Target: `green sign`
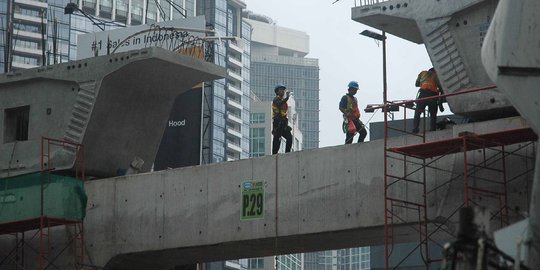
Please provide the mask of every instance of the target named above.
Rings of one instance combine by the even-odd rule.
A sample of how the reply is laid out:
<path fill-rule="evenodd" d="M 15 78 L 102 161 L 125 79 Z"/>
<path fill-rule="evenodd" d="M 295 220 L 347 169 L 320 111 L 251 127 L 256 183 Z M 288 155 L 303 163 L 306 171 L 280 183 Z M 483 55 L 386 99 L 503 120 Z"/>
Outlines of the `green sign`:
<path fill-rule="evenodd" d="M 259 219 L 264 218 L 264 206 L 263 208 L 264 200 L 264 185 L 263 181 L 243 181 L 241 187 L 241 199 L 242 203 L 241 208 L 241 220 L 246 220 Z"/>

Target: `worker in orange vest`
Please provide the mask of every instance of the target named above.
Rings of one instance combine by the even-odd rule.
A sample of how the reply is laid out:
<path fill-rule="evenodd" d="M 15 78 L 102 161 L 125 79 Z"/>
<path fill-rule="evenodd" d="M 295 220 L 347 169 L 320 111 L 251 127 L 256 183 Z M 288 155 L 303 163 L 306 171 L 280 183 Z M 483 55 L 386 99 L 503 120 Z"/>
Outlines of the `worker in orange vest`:
<path fill-rule="evenodd" d="M 436 72 L 434 68 L 432 68 L 427 71 L 422 71 L 418 76 L 415 83 L 415 86 L 420 87 L 417 94 L 417 99 L 425 98 L 439 95 L 444 94 L 439 80 Z M 433 100 L 424 101 L 420 101 L 416 102 L 416 106 L 413 125 L 412 133 L 419 133 L 419 128 L 420 116 L 425 110 L 426 106 L 428 107 L 428 111 L 430 116 L 430 131 L 435 131 L 436 129 L 437 111 L 437 104 L 441 112 L 443 112 L 444 108 L 442 105 L 442 100 L 433 99 Z"/>
<path fill-rule="evenodd" d="M 346 135 L 345 144 L 351 144 L 357 131 L 359 134 L 358 142 L 363 142 L 367 134 L 364 124 L 360 120 L 360 112 L 358 108 L 358 99 L 354 96 L 357 92 L 359 88 L 358 82 L 354 81 L 350 81 L 348 85 L 348 93 L 342 97 L 339 104 L 339 108 L 343 115 L 343 130 Z"/>

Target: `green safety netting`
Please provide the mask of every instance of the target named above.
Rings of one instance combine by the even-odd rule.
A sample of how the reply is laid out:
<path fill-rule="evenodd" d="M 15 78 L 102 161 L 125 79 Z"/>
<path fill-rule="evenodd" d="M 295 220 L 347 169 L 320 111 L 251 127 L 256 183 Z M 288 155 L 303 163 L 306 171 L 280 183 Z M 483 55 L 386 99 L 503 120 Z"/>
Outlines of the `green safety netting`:
<path fill-rule="evenodd" d="M 70 177 L 45 173 L 32 173 L 18 176 L 0 179 L 0 223 L 14 222 L 41 217 L 41 189 L 43 180 L 43 210 L 44 216 L 55 218 L 78 221 L 85 219 L 87 198 L 84 188 L 84 182 L 80 180 Z"/>

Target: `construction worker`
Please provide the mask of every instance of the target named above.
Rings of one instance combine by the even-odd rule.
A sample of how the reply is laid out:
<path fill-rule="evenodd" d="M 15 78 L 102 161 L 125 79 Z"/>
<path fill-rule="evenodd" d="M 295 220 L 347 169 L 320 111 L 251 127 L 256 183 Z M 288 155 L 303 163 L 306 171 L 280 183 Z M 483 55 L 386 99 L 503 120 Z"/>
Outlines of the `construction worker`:
<path fill-rule="evenodd" d="M 360 112 L 358 108 L 358 102 L 356 97 L 354 96 L 357 92 L 359 88 L 358 82 L 354 81 L 350 81 L 348 85 L 348 93 L 342 97 L 339 104 L 339 108 L 343 115 L 343 130 L 346 135 L 345 144 L 351 144 L 357 131 L 359 134 L 358 142 L 363 142 L 367 134 L 364 124 L 360 121 Z"/>
<path fill-rule="evenodd" d="M 414 85 L 421 88 L 418 91 L 416 99 L 419 99 L 428 97 L 437 96 L 443 94 L 443 91 L 435 69 L 433 67 L 427 71 L 422 71 L 418 76 Z M 442 100 L 433 99 L 433 100 L 424 101 L 416 102 L 416 106 L 413 125 L 412 133 L 419 133 L 419 128 L 420 116 L 425 110 L 426 106 L 428 107 L 428 111 L 430 116 L 430 131 L 436 131 L 437 111 L 437 104 L 441 112 L 443 112 L 444 108 L 442 105 Z"/>
<path fill-rule="evenodd" d="M 272 104 L 273 118 L 273 128 L 272 133 L 274 137 L 273 138 L 272 154 L 277 154 L 280 147 L 281 137 L 284 137 L 286 141 L 286 145 L 285 152 L 290 152 L 292 145 L 292 136 L 291 132 L 292 128 L 288 124 L 288 106 L 287 102 L 289 98 L 290 94 L 286 90 L 286 86 L 282 84 L 277 84 L 274 89 L 276 96 L 273 100 Z M 284 97 L 285 93 L 286 92 L 286 97 Z"/>

